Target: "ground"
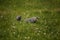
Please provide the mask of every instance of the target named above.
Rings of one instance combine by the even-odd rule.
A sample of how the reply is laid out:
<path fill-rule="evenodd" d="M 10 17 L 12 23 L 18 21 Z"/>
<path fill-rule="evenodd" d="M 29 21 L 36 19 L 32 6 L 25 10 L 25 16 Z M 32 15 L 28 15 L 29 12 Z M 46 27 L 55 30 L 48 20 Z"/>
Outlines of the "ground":
<path fill-rule="evenodd" d="M 0 0 L 0 40 L 60 40 L 60 0 Z M 35 23 L 27 23 L 24 21 L 26 18 L 33 17 L 33 16 L 37 16 L 41 18 Z M 16 16 L 19 16 L 17 15 L 22 16 L 22 20 L 21 21 L 17 21 L 16 18 Z"/>

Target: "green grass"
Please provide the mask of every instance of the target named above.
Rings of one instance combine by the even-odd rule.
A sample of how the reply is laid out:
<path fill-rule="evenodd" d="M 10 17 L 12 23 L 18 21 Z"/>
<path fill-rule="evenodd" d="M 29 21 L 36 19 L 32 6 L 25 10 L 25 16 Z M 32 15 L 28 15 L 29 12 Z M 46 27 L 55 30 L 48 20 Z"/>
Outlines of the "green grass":
<path fill-rule="evenodd" d="M 0 40 L 60 40 L 60 0 L 0 0 Z M 37 16 L 41 18 L 35 23 L 27 23 L 23 20 L 30 17 L 34 17 L 32 16 Z M 22 16 L 22 19 L 19 23 L 16 19 L 16 15 L 17 16 L 20 15 Z"/>

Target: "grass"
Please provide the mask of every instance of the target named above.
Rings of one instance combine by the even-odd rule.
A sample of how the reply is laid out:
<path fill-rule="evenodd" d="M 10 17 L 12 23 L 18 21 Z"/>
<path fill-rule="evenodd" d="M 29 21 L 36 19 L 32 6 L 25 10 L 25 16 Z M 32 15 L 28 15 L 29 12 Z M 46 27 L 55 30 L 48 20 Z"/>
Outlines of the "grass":
<path fill-rule="evenodd" d="M 60 0 L 0 0 L 0 40 L 60 40 Z M 27 23 L 23 20 L 30 17 L 34 17 L 32 16 L 37 16 L 41 18 L 35 23 Z M 22 16 L 22 19 L 19 23 L 16 19 L 16 15 L 17 16 L 20 15 Z"/>

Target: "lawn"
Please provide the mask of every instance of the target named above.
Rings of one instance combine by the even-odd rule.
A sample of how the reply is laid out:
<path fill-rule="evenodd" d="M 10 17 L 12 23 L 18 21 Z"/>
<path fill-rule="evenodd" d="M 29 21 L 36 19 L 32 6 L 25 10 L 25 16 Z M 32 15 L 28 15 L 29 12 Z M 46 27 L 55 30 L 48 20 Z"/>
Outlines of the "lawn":
<path fill-rule="evenodd" d="M 60 40 L 60 0 L 0 0 L 0 40 Z M 26 23 L 24 20 L 27 18 L 34 17 L 32 16 L 36 16 L 40 17 L 38 21 L 35 23 Z M 16 16 L 22 16 L 22 17 L 21 21 L 17 21 L 16 18 Z"/>

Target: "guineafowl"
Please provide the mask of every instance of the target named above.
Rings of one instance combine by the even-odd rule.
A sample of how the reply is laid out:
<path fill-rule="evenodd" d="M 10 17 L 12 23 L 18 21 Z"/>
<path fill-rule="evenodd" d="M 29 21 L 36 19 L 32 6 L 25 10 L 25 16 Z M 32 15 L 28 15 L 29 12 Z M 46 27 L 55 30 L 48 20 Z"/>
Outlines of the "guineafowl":
<path fill-rule="evenodd" d="M 17 21 L 21 21 L 21 16 L 17 16 L 16 19 Z"/>
<path fill-rule="evenodd" d="M 30 17 L 32 18 L 28 18 L 24 21 L 33 23 L 38 22 L 36 21 L 40 18 L 38 17 Z"/>

